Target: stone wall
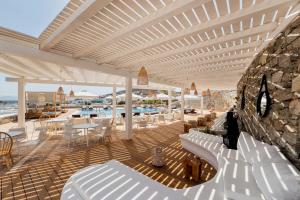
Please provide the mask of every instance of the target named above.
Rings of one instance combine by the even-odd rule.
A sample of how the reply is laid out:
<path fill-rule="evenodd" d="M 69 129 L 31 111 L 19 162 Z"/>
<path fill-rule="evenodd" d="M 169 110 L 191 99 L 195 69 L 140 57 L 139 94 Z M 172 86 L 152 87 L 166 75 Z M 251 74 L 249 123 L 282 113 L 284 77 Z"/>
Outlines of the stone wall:
<path fill-rule="evenodd" d="M 300 168 L 300 107 L 300 16 L 298 16 L 288 27 L 261 52 L 258 54 L 250 66 L 246 71 L 240 80 L 237 87 L 238 92 L 237 107 L 243 125 L 243 129 L 253 135 L 259 140 L 279 146 L 281 150 L 295 165 L 299 170 Z M 272 100 L 271 109 L 267 116 L 262 119 L 256 112 L 256 102 L 263 74 L 266 74 L 268 83 L 268 89 Z M 245 93 L 246 104 L 242 111 L 240 106 L 242 91 L 244 86 L 246 86 Z"/>

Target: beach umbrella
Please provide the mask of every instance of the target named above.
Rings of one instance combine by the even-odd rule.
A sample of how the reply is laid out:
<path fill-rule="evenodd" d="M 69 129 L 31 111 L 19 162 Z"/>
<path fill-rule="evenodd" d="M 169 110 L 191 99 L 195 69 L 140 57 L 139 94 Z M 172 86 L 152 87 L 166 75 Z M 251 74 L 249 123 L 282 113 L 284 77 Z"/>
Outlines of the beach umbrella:
<path fill-rule="evenodd" d="M 132 99 L 135 100 L 139 100 L 143 99 L 143 97 L 139 95 L 133 94 L 132 95 Z M 121 94 L 116 97 L 119 99 L 121 99 L 121 101 L 125 101 L 126 97 L 126 94 L 124 93 L 125 94 Z"/>
<path fill-rule="evenodd" d="M 159 93 L 161 94 L 157 94 L 157 99 L 164 100 L 168 100 L 169 98 L 169 96 L 163 93 Z"/>

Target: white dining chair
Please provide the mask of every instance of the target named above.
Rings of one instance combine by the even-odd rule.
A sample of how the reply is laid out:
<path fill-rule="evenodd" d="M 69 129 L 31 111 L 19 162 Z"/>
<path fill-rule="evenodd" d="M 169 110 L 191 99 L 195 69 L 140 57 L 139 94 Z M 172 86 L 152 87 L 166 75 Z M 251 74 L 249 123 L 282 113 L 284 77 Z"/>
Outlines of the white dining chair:
<path fill-rule="evenodd" d="M 72 128 L 73 124 L 70 120 L 70 122 L 66 123 L 64 127 L 63 134 L 64 138 L 68 143 L 68 147 L 72 146 L 71 145 L 76 143 L 76 141 L 84 139 L 83 138 L 83 136 L 79 134 L 82 133 L 79 130 L 75 129 Z"/>

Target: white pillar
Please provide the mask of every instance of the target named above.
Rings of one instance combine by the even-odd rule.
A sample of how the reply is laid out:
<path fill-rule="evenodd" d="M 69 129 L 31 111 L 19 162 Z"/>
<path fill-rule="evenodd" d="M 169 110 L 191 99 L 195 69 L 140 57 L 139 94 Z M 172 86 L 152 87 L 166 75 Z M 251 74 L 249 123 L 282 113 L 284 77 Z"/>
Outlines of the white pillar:
<path fill-rule="evenodd" d="M 126 99 L 125 116 L 125 132 L 127 139 L 131 139 L 132 137 L 132 78 L 131 74 L 126 77 Z"/>
<path fill-rule="evenodd" d="M 22 128 L 25 127 L 25 114 L 26 110 L 25 95 L 25 83 L 24 79 L 19 79 L 18 82 L 18 127 Z"/>
<path fill-rule="evenodd" d="M 185 105 L 184 96 L 184 90 L 185 89 L 181 88 L 181 120 L 184 121 L 184 109 Z"/>
<path fill-rule="evenodd" d="M 172 101 L 172 99 L 171 96 L 172 98 L 171 93 L 172 93 L 171 89 L 168 89 L 168 113 L 172 113 L 172 106 L 171 108 Z"/>
<path fill-rule="evenodd" d="M 113 111 L 112 109 L 113 120 L 113 124 L 115 127 L 116 123 L 116 103 L 117 105 L 116 98 L 116 86 L 113 86 L 112 101 Z"/>
<path fill-rule="evenodd" d="M 203 96 L 201 94 L 201 115 L 203 115 Z"/>

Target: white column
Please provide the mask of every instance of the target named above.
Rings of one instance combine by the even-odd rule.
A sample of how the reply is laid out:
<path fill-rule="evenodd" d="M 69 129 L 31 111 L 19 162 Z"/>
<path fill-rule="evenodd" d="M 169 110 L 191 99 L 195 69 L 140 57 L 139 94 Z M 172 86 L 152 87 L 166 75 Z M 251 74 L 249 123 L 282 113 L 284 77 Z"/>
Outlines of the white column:
<path fill-rule="evenodd" d="M 116 86 L 113 86 L 112 101 L 113 111 L 112 109 L 113 121 L 113 125 L 116 126 L 116 103 L 117 105 L 116 98 Z"/>
<path fill-rule="evenodd" d="M 201 94 L 201 115 L 203 115 L 203 96 Z"/>
<path fill-rule="evenodd" d="M 18 127 L 22 128 L 25 127 L 25 114 L 26 110 L 25 95 L 25 83 L 24 79 L 19 79 L 18 82 Z"/>
<path fill-rule="evenodd" d="M 127 139 L 131 139 L 132 137 L 132 76 L 130 75 L 129 74 L 126 78 L 126 99 L 125 116 L 125 132 Z"/>
<path fill-rule="evenodd" d="M 172 98 L 171 94 L 172 92 L 170 88 L 168 90 L 168 113 L 171 113 L 172 111 L 172 106 L 171 108 L 172 100 L 171 96 Z"/>
<path fill-rule="evenodd" d="M 184 90 L 185 89 L 181 88 L 181 120 L 184 121 L 184 109 L 185 105 L 184 96 Z"/>

